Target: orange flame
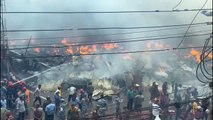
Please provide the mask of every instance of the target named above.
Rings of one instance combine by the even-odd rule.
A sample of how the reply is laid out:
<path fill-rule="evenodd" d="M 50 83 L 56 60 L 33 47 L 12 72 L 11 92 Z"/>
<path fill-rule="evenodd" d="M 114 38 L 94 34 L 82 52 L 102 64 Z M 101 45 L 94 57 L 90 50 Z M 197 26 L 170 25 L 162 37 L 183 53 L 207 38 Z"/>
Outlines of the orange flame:
<path fill-rule="evenodd" d="M 112 43 L 108 44 L 103 44 L 105 45 L 101 46 L 107 50 L 109 50 L 113 49 L 118 48 L 118 45 L 115 43 Z"/>
<path fill-rule="evenodd" d="M 87 54 L 92 53 L 97 51 L 97 49 L 96 45 L 93 45 L 90 47 L 86 45 L 85 46 L 81 46 L 80 49 L 80 54 Z"/>
<path fill-rule="evenodd" d="M 209 59 L 213 59 L 212 53 L 208 55 L 208 57 Z"/>
<path fill-rule="evenodd" d="M 200 63 L 201 62 L 200 57 L 200 52 L 197 50 L 192 50 L 191 53 L 194 57 L 195 56 L 197 62 Z"/>
<path fill-rule="evenodd" d="M 156 42 L 155 43 L 155 47 L 160 48 L 164 48 L 163 44 Z"/>
<path fill-rule="evenodd" d="M 71 46 L 69 46 L 66 51 L 68 54 L 73 54 L 74 52 Z"/>
<path fill-rule="evenodd" d="M 37 53 L 40 53 L 41 49 L 42 48 L 36 48 L 33 50 Z"/>

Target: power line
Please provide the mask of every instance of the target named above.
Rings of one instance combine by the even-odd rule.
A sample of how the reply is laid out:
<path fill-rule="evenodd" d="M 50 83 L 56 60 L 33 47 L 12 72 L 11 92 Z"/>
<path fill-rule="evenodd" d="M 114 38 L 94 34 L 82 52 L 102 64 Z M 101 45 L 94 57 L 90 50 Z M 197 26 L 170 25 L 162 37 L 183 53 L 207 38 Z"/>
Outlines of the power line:
<path fill-rule="evenodd" d="M 172 36 L 168 37 L 154 38 L 141 39 L 137 40 L 133 40 L 119 41 L 115 41 L 101 42 L 97 42 L 91 43 L 93 42 L 89 43 L 85 44 L 86 43 L 80 44 L 74 44 L 76 45 L 70 44 L 71 45 L 67 44 L 69 45 L 54 46 L 45 45 L 41 46 L 32 46 L 28 47 L 28 49 L 35 48 L 39 48 L 37 47 L 42 48 L 65 48 L 70 46 L 74 47 L 72 46 L 80 46 L 91 45 L 106 44 L 118 43 L 122 43 L 137 42 L 144 41 L 148 41 L 153 40 L 151 41 L 158 40 L 168 39 L 177 38 L 181 38 L 184 36 Z M 186 37 L 198 36 L 202 36 L 212 34 L 210 33 L 205 33 L 205 34 L 189 35 Z M 26 49 L 26 47 L 22 47 L 24 48 L 10 48 L 6 50 L 17 50 Z M 1 50 L 5 50 L 3 49 L 5 48 L 1 49 Z"/>
<path fill-rule="evenodd" d="M 174 48 L 158 49 L 150 50 L 134 51 L 130 51 L 124 52 L 126 51 L 120 52 L 110 52 L 104 53 L 106 52 L 102 53 L 94 53 L 84 54 L 80 54 L 66 55 L 67 56 L 61 55 L 47 56 L 48 55 L 42 56 L 27 56 L 23 58 L 53 58 L 51 57 L 56 58 L 60 57 L 58 58 L 65 57 L 76 56 L 80 56 L 84 55 L 82 56 L 89 55 L 106 55 L 121 54 L 131 54 L 140 53 L 155 52 L 171 51 L 176 50 L 184 50 L 188 49 L 197 48 L 197 49 L 199 48 L 203 48 L 203 46 L 196 46 L 194 47 L 190 47 Z M 210 47 L 212 46 L 207 46 Z"/>
<path fill-rule="evenodd" d="M 169 30 L 176 29 L 174 30 L 179 29 L 181 29 L 186 27 L 188 26 L 179 26 L 181 27 L 176 27 L 172 28 L 174 27 L 168 28 L 157 29 L 151 30 L 147 30 L 132 32 L 121 32 L 117 33 L 105 34 L 94 34 L 90 35 L 76 36 L 66 36 L 50 37 L 36 37 L 32 39 L 34 39 L 38 40 L 49 39 L 56 39 L 71 38 L 79 38 L 92 37 L 107 36 L 113 36 L 127 34 L 135 34 L 145 32 L 152 32 L 156 31 Z M 16 40 L 15 41 L 23 40 L 27 40 L 30 38 L 21 38 L 19 39 L 15 38 L 11 38 L 7 41 L 12 41 Z M 199 27 L 199 25 L 195 25 L 192 27 Z"/>
<path fill-rule="evenodd" d="M 180 0 L 177 5 L 176 4 L 174 8 L 173 6 L 173 9 L 171 10 L 173 10 L 179 6 L 182 2 L 182 0 Z"/>
<path fill-rule="evenodd" d="M 178 33 L 178 34 L 168 34 L 160 35 L 152 36 L 148 36 L 138 37 L 130 38 L 116 39 L 116 41 L 121 40 L 132 40 L 136 39 L 147 38 L 154 39 L 154 37 L 169 37 L 169 35 L 170 35 L 171 38 L 171 35 L 181 35 L 185 33 Z M 81 42 L 75 41 L 71 41 L 72 43 L 79 44 L 86 44 L 99 42 L 101 41 L 99 40 L 95 40 L 93 41 Z M 36 45 L 56 45 L 60 44 L 60 45 L 63 43 L 53 43 L 49 44 L 33 44 L 34 48 Z M 191 33 L 197 33 L 206 32 L 210 32 L 210 30 L 200 30 L 202 31 L 190 32 L 190 34 L 194 35 Z M 27 46 L 25 45 L 20 45 L 14 44 L 16 45 L 10 45 L 10 47 L 13 46 Z M 114 41 L 112 40 L 108 40 L 110 39 L 106 40 L 101 40 L 102 41 L 106 42 L 110 41 Z M 71 43 L 70 45 L 72 45 Z"/>
<path fill-rule="evenodd" d="M 126 13 L 130 14 L 131 13 L 152 13 L 167 12 L 165 13 L 170 12 L 182 12 L 195 11 L 199 11 L 200 9 L 180 9 L 181 10 L 177 9 L 179 10 L 143 10 L 137 11 L 139 10 L 123 11 L 84 11 L 70 12 L 66 12 L 68 11 L 62 12 L 63 11 L 59 12 L 53 11 L 54 12 L 40 11 L 36 11 L 32 12 L 34 11 L 27 12 L 21 11 L 15 11 L 17 12 L 13 11 L 3 12 L 0 13 L 7 14 L 119 14 L 123 13 L 122 14 Z M 200 10 L 212 10 L 211 8 L 207 8 L 206 9 L 202 9 Z"/>
<path fill-rule="evenodd" d="M 206 0 L 204 4 L 202 6 L 198 11 L 192 20 L 186 31 L 184 36 L 183 37 L 181 41 L 178 45 L 177 48 L 180 47 L 180 46 L 184 40 L 186 35 L 187 35 L 187 33 L 189 30 L 194 21 L 199 13 L 201 11 L 208 1 L 209 0 Z"/>
<path fill-rule="evenodd" d="M 182 26 L 186 26 L 191 25 L 189 24 L 172 24 L 174 25 L 170 25 L 156 26 L 146 26 L 130 27 L 110 27 L 94 28 L 82 28 L 72 29 L 68 28 L 67 30 L 67 28 L 61 29 L 30 29 L 26 30 L 28 29 L 24 30 L 4 30 L 1 32 L 30 32 L 45 31 L 52 31 L 50 32 L 59 31 L 64 31 L 79 30 L 97 30 L 112 29 L 138 29 L 153 28 L 162 28 L 166 27 L 165 28 Z M 206 24 L 208 25 L 213 23 L 211 22 L 202 22 L 198 23 L 191 24 L 192 25 L 199 25 Z"/>

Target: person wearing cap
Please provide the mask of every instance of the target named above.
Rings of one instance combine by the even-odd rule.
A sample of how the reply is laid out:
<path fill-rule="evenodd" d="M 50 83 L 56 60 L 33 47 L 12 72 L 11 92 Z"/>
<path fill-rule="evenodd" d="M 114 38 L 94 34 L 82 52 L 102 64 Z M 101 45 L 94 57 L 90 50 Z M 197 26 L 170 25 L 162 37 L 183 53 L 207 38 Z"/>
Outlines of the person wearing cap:
<path fill-rule="evenodd" d="M 41 86 L 40 83 L 34 92 L 34 99 L 35 97 L 33 104 L 34 106 L 36 102 L 39 101 L 40 106 L 42 104 L 41 101 L 41 96 L 40 98 L 41 90 Z"/>

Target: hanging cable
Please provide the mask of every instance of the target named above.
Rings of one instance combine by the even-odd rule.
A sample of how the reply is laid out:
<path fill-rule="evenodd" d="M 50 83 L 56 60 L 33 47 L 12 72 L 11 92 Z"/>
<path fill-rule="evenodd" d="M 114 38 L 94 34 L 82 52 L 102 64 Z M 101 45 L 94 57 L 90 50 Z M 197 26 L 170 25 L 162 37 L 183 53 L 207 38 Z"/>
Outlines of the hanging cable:
<path fill-rule="evenodd" d="M 180 0 L 177 5 L 176 5 L 171 9 L 173 10 L 179 6 L 182 2 L 184 0 Z"/>

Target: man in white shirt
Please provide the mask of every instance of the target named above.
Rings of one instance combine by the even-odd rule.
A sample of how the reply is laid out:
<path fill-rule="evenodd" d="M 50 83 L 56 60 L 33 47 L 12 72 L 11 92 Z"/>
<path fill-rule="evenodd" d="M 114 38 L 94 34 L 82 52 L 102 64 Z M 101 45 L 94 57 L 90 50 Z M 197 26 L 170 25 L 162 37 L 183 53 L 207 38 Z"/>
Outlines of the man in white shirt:
<path fill-rule="evenodd" d="M 38 101 L 39 101 L 40 106 L 41 104 L 41 96 L 40 98 L 41 90 L 41 85 L 39 84 L 34 93 L 35 101 L 34 99 L 33 105 L 35 105 L 35 102 Z"/>
<path fill-rule="evenodd" d="M 72 86 L 69 88 L 68 89 L 69 95 L 67 104 L 68 103 L 69 103 L 71 98 L 75 95 L 76 95 L 76 88 L 73 86 Z"/>
<path fill-rule="evenodd" d="M 1 108 L 3 108 L 7 109 L 7 102 L 4 95 L 1 100 Z"/>
<path fill-rule="evenodd" d="M 25 116 L 25 111 L 26 111 L 25 107 L 25 103 L 23 98 L 24 97 L 20 96 L 20 99 L 17 104 L 17 110 L 19 114 L 18 115 L 18 120 L 24 120 Z"/>
<path fill-rule="evenodd" d="M 152 117 L 153 115 L 152 119 L 154 120 L 158 115 L 159 117 L 161 109 L 159 105 L 159 100 L 155 98 L 154 103 L 152 103 Z"/>

